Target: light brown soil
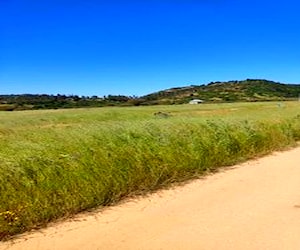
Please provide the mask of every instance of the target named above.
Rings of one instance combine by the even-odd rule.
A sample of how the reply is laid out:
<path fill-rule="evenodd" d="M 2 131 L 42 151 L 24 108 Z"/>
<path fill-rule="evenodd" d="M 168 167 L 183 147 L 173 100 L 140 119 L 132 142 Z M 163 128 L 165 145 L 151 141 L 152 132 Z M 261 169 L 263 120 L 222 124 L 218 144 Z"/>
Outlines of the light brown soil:
<path fill-rule="evenodd" d="M 198 249 L 244 249 L 277 249 L 300 250 L 300 147 L 286 152 L 279 153 L 246 163 L 208 177 L 174 189 L 162 191 L 144 198 L 137 199 L 96 213 L 79 215 L 76 220 L 58 223 L 40 231 L 23 235 L 18 239 L 10 242 L 0 243 L 0 249 L 21 250 L 34 250 L 103 249 L 107 250 L 120 249 L 136 250 L 159 249 Z"/>

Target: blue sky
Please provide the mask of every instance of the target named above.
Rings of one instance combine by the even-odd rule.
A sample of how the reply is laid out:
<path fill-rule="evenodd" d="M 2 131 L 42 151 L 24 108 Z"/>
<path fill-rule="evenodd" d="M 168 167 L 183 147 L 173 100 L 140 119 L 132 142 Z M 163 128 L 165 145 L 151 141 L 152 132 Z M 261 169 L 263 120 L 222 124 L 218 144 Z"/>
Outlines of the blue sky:
<path fill-rule="evenodd" d="M 114 94 L 135 95 L 139 96 L 167 88 L 207 83 L 213 81 L 241 80 L 248 78 L 261 78 L 288 83 L 300 83 L 300 2 L 289 0 L 282 1 L 246 0 L 120 0 L 100 1 L 92 0 L 0 0 L 0 94 L 42 93 L 51 94 L 103 95 Z"/>

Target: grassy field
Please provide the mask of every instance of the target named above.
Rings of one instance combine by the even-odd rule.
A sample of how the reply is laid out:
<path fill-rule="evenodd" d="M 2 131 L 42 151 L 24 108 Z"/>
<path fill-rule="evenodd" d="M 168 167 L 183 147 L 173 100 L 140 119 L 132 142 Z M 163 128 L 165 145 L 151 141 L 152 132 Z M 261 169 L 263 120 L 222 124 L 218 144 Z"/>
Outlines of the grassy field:
<path fill-rule="evenodd" d="M 277 150 L 293 146 L 300 140 L 300 102 L 267 102 L 265 103 L 247 103 L 132 107 L 124 108 L 116 107 L 92 109 L 29 111 L 15 112 L 0 112 L 0 239 L 34 228 L 42 226 L 58 218 L 66 217 L 78 212 L 99 206 L 110 205 L 125 197 L 149 192 L 179 182 L 198 177 L 219 167 L 230 165 Z M 158 112 L 165 114 L 153 115 Z"/>

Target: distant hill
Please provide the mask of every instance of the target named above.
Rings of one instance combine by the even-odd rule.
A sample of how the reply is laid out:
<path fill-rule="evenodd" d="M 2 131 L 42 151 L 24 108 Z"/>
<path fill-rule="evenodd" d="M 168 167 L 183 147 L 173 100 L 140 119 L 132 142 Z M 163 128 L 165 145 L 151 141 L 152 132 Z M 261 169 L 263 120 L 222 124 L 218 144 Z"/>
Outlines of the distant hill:
<path fill-rule="evenodd" d="M 109 95 L 105 97 L 100 97 L 96 96 L 88 97 L 73 95 L 69 96 L 63 95 L 34 95 L 30 94 L 14 95 L 0 95 L 0 111 L 28 110 L 35 109 L 48 109 L 69 108 L 92 107 L 115 106 L 127 106 L 173 104 L 180 104 L 187 103 L 193 99 L 200 99 L 207 103 L 222 102 L 260 101 L 270 101 L 291 100 L 299 98 L 300 92 L 300 84 L 285 84 L 267 80 L 257 79 L 249 79 L 241 81 L 213 82 L 204 85 L 194 85 L 190 86 L 173 88 L 153 93 L 140 97 L 129 97 L 121 95 Z"/>
<path fill-rule="evenodd" d="M 145 101 L 141 104 L 174 104 L 187 103 L 193 99 L 200 99 L 206 102 L 226 102 L 249 101 L 259 101 L 286 100 L 297 99 L 300 94 L 300 84 L 285 84 L 267 80 L 257 79 L 249 79 L 241 81 L 213 82 L 204 85 L 195 85 L 168 89 L 143 96 L 140 99 Z"/>

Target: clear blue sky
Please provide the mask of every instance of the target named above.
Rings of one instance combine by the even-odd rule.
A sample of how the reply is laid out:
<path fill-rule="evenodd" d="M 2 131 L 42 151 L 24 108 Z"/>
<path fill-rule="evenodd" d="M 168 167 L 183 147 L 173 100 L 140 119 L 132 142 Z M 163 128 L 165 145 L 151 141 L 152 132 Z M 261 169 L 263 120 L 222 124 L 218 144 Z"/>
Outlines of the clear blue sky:
<path fill-rule="evenodd" d="M 106 95 L 110 94 L 141 95 L 172 87 L 203 84 L 213 81 L 242 80 L 248 78 L 261 78 L 288 83 L 300 83 L 300 2 L 288 0 L 168 0 L 106 0 L 0 0 L 0 94 L 19 94 L 23 93 L 46 94 Z"/>

